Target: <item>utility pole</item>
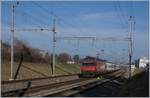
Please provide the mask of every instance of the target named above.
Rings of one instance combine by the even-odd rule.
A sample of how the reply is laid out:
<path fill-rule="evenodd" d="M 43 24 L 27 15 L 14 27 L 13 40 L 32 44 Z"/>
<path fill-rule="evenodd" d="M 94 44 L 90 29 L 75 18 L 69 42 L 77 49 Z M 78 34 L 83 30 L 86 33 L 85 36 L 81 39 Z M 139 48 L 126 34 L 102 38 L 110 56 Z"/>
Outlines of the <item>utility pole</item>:
<path fill-rule="evenodd" d="M 131 71 L 132 57 L 132 38 L 133 24 L 134 22 L 132 16 L 130 16 L 129 21 L 129 36 L 128 34 L 129 38 L 129 78 L 131 78 Z"/>
<path fill-rule="evenodd" d="M 38 31 L 42 31 L 43 32 L 43 31 L 48 31 L 49 32 L 49 31 L 52 32 L 55 31 L 55 29 L 54 30 L 49 28 L 16 28 L 15 31 L 25 31 L 25 32 L 28 31 L 28 32 L 38 32 Z M 52 64 L 51 65 L 52 66 L 50 71 L 52 71 L 52 74 L 53 74 L 53 67 Z M 53 37 L 55 39 L 55 37 Z M 54 43 L 54 44 L 56 44 Z M 56 50 L 54 49 L 54 50 Z M 54 41 L 53 41 L 54 42 Z M 54 45 L 55 46 L 55 45 Z M 55 57 L 55 56 L 54 56 Z M 53 59 L 53 58 L 52 59 Z M 54 60 L 55 61 L 55 60 Z"/>
<path fill-rule="evenodd" d="M 55 59 L 55 53 L 56 41 L 56 37 L 55 24 L 56 21 L 54 17 L 53 22 L 53 30 L 52 28 L 53 36 L 53 55 L 52 59 L 53 57 L 52 62 L 52 76 L 54 76 L 55 72 L 55 62 L 56 64 Z"/>
<path fill-rule="evenodd" d="M 78 57 L 77 64 L 79 64 L 79 38 L 77 41 L 77 46 L 76 50 Z"/>
<path fill-rule="evenodd" d="M 14 78 L 13 79 L 14 71 L 13 73 L 14 69 L 14 65 L 13 67 L 14 61 L 14 13 L 15 7 L 12 3 L 11 8 L 11 76 L 9 80 L 13 80 Z"/>

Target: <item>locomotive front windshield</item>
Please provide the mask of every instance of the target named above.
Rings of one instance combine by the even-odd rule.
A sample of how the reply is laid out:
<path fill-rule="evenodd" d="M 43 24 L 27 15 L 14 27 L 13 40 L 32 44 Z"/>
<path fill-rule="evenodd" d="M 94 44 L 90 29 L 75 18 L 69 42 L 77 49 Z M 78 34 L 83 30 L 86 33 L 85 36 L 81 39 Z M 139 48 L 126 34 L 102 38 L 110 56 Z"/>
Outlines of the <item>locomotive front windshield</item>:
<path fill-rule="evenodd" d="M 82 66 L 95 66 L 95 63 L 82 63 Z"/>

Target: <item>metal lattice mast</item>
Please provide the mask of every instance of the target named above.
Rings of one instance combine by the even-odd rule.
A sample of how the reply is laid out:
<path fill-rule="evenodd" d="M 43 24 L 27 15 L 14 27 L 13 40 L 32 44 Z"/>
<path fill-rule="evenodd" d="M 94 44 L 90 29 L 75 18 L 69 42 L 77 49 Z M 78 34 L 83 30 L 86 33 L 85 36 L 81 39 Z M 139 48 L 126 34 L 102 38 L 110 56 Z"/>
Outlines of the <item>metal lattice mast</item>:
<path fill-rule="evenodd" d="M 132 57 L 132 39 L 133 25 L 133 21 L 134 23 L 132 16 L 130 16 L 129 21 L 129 36 L 128 34 L 129 40 L 129 78 L 131 78 L 131 71 Z"/>

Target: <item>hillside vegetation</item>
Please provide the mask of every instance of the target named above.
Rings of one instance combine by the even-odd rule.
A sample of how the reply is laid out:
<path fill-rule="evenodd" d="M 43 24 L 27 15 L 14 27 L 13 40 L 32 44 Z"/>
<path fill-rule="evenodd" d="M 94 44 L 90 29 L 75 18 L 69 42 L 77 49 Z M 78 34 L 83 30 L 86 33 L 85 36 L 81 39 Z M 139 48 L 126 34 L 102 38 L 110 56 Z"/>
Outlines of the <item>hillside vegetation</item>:
<path fill-rule="evenodd" d="M 44 77 L 53 75 L 51 73 L 51 69 L 50 65 L 46 64 L 38 63 L 24 62 L 21 67 L 19 71 L 19 73 L 17 77 L 17 79 L 26 79 L 31 78 Z M 72 74 L 76 74 L 80 72 L 80 65 L 78 64 L 70 64 L 72 65 L 65 64 L 67 65 L 62 64 L 61 65 L 57 65 L 55 71 L 55 75 L 63 75 Z M 2 81 L 7 80 L 9 80 L 10 76 L 10 62 L 8 62 L 3 64 L 2 63 L 1 70 L 1 79 Z M 17 66 L 18 68 L 18 63 L 15 63 L 14 66 L 14 70 L 16 73 Z"/>
<path fill-rule="evenodd" d="M 18 74 L 17 79 L 22 79 L 31 78 L 42 77 L 51 76 L 52 74 L 52 69 L 51 71 L 52 65 L 52 53 L 46 52 L 48 51 L 41 50 L 37 48 L 33 48 L 23 41 L 19 40 L 16 38 L 15 37 L 14 46 L 14 73 L 15 73 L 18 67 L 19 63 L 20 62 L 22 61 L 21 67 Z M 79 68 L 80 68 L 78 63 L 80 60 L 80 59 L 78 55 L 71 56 L 70 54 L 66 53 L 58 53 L 60 54 L 55 54 L 56 62 L 57 63 L 55 69 L 55 75 L 60 75 L 75 74 L 80 72 Z M 1 73 L 1 77 L 2 81 L 4 80 L 8 80 L 10 77 L 10 61 L 11 53 L 10 44 L 5 42 L 2 42 L 1 40 L 2 52 L 2 60 Z M 74 61 L 74 64 L 67 64 L 68 61 Z"/>

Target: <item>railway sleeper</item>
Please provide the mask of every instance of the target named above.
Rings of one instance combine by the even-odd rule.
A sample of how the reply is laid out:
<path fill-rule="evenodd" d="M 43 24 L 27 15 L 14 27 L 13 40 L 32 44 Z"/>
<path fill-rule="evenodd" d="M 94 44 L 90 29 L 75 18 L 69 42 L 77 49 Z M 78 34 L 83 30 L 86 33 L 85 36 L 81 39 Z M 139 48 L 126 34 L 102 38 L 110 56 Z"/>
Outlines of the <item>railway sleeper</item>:
<path fill-rule="evenodd" d="M 95 87 L 99 85 L 101 85 L 113 80 L 114 80 L 120 77 L 119 75 L 111 79 L 105 79 L 103 78 L 102 80 L 91 83 L 87 85 L 85 85 L 75 88 L 62 92 L 50 95 L 48 96 L 67 96 L 71 97 L 79 93 L 85 92 L 85 91 Z M 121 74 L 120 73 L 120 75 L 121 75 Z"/>

